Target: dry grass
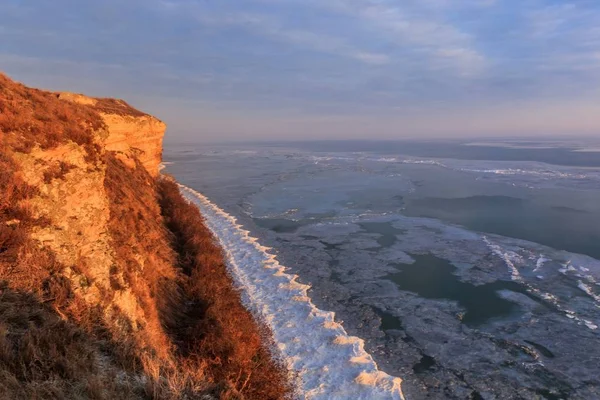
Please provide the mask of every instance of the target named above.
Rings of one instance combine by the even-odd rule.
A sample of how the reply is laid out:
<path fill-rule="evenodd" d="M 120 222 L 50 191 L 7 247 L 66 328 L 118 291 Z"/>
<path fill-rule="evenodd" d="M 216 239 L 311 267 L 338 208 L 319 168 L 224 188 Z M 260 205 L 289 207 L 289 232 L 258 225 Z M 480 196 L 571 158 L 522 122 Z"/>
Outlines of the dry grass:
<path fill-rule="evenodd" d="M 0 140 L 0 193 L 0 279 L 11 278 L 18 286 L 29 289 L 35 286 L 39 286 L 39 280 L 34 285 L 33 280 L 46 277 L 46 269 L 40 270 L 37 265 L 31 265 L 27 269 L 21 261 L 36 253 L 29 237 L 29 231 L 33 226 L 45 222 L 33 219 L 30 211 L 23 202 L 37 194 L 38 190 L 24 182 L 20 175 L 17 167 L 11 157 L 11 151 L 6 143 L 6 137 L 1 135 Z M 40 261 L 50 261 L 43 255 L 37 254 Z"/>
<path fill-rule="evenodd" d="M 69 283 L 59 275 L 63 267 L 56 261 L 53 252 L 30 240 L 29 233 L 35 226 L 47 224 L 46 220 L 33 218 L 26 204 L 27 199 L 38 194 L 37 190 L 23 182 L 17 166 L 10 157 L 11 151 L 4 143 L 0 143 L 0 255 L 0 279 L 7 281 L 0 284 L 0 399 L 140 399 L 146 396 L 143 386 L 136 384 L 134 370 L 127 374 L 110 363 L 109 353 L 119 347 L 99 337 L 103 335 L 92 336 L 77 327 L 77 323 L 89 327 L 93 325 L 96 332 L 102 329 L 102 325 L 89 307 L 84 309 L 71 292 Z"/>
<path fill-rule="evenodd" d="M 85 147 L 89 156 L 93 158 L 99 150 L 93 139 L 94 132 L 106 127 L 100 115 L 89 107 L 75 105 L 58 99 L 56 95 L 52 93 L 27 87 L 21 84 L 14 82 L 0 72 L 0 134 L 6 135 L 11 144 L 12 150 L 28 153 L 36 144 L 45 149 L 51 148 L 70 140 Z"/>
<path fill-rule="evenodd" d="M 119 99 L 105 98 L 96 98 L 96 104 L 92 108 L 97 111 L 108 114 L 114 114 L 126 116 L 132 116 L 136 117 L 147 116 L 148 114 L 142 112 L 136 109 L 123 100 Z"/>
<path fill-rule="evenodd" d="M 58 315 L 32 295 L 10 289 L 6 284 L 0 283 L 0 399 L 139 399 L 144 397 L 143 387 L 136 384 L 126 376 L 117 376 L 115 367 L 111 368 L 106 356 L 100 351 L 107 345 L 91 337 L 74 325 L 61 319 Z"/>
<path fill-rule="evenodd" d="M 51 183 L 55 179 L 63 179 L 64 181 L 65 175 L 72 169 L 76 167 L 74 165 L 63 161 L 59 161 L 50 165 L 48 169 L 43 173 L 44 182 L 47 184 Z"/>
<path fill-rule="evenodd" d="M 168 365 L 171 359 L 173 346 L 162 325 L 168 324 L 161 319 L 160 310 L 166 308 L 170 298 L 177 296 L 176 284 L 177 274 L 173 266 L 176 256 L 169 244 L 168 233 L 164 227 L 157 202 L 154 181 L 139 162 L 134 170 L 126 166 L 110 152 L 105 159 L 107 169 L 104 187 L 109 198 L 110 210 L 109 232 L 112 238 L 117 264 L 113 267 L 115 272 L 122 274 L 126 287 L 132 291 L 141 307 L 143 315 L 138 316 L 145 321 L 145 327 L 135 336 L 136 346 L 141 349 L 147 349 L 160 365 Z M 175 318 L 176 313 L 168 316 Z"/>
<path fill-rule="evenodd" d="M 97 111 L 132 114 L 127 103 L 102 100 L 94 107 L 58 100 L 55 95 L 17 84 L 0 74 L 0 281 L 7 282 L 0 285 L 0 398 L 79 399 L 282 399 L 290 393 L 285 370 L 272 359 L 267 347 L 268 332 L 253 320 L 252 315 L 244 308 L 228 274 L 221 251 L 206 227 L 198 210 L 181 197 L 175 184 L 167 180 L 158 182 L 150 176 L 140 163 L 133 169 L 120 162 L 112 152 L 104 152 L 94 144 L 94 130 L 105 128 Z M 27 201 L 41 192 L 25 182 L 14 159 L 15 152 L 28 152 L 36 146 L 46 149 L 72 141 L 87 149 L 90 164 L 106 166 L 104 186 L 110 205 L 109 233 L 116 263 L 110 268 L 108 289 L 92 282 L 89 265 L 83 261 L 67 266 L 87 284 L 100 290 L 96 305 L 72 290 L 71 282 L 65 278 L 65 267 L 56 260 L 53 252 L 30 238 L 31 230 L 51 223 L 46 218 L 33 218 Z M 44 183 L 62 179 L 73 166 L 58 161 L 44 172 Z M 125 291 L 132 294 L 136 303 L 135 316 L 120 309 L 114 298 Z"/>
<path fill-rule="evenodd" d="M 164 179 L 159 182 L 160 203 L 166 223 L 173 235 L 172 243 L 178 254 L 179 266 L 185 277 L 182 285 L 188 318 L 181 320 L 176 332 L 182 354 L 189 360 L 209 362 L 206 366 L 207 375 L 224 388 L 228 396 L 238 396 L 250 399 L 280 399 L 289 394 L 290 390 L 284 368 L 273 360 L 266 345 L 268 332 L 255 321 L 250 313 L 242 304 L 239 292 L 235 289 L 226 267 L 222 251 L 206 226 L 198 209 L 183 199 L 174 181 Z"/>

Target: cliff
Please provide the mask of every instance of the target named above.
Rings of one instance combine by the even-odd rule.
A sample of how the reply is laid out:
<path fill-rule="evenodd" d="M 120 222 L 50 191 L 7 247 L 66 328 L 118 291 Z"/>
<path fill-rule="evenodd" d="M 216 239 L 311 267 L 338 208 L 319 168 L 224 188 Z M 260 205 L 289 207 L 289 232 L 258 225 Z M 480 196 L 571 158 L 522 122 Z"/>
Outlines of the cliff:
<path fill-rule="evenodd" d="M 98 111 L 107 127 L 107 134 L 103 139 L 103 147 L 108 151 L 114 151 L 124 153 L 134 153 L 142 164 L 152 176 L 158 176 L 158 168 L 162 158 L 162 140 L 167 126 L 162 121 L 150 115 L 138 111 L 122 100 L 93 98 L 78 94 L 62 92 L 57 94 L 59 99 L 90 106 Z"/>
<path fill-rule="evenodd" d="M 0 398 L 252 398 L 269 399 L 282 398 L 288 391 L 285 371 L 271 359 L 267 345 L 268 335 L 243 306 L 225 268 L 223 256 L 196 209 L 183 201 L 174 182 L 158 175 L 165 124 L 119 100 L 94 98 L 72 93 L 53 93 L 25 87 L 0 74 L 0 269 Z"/>

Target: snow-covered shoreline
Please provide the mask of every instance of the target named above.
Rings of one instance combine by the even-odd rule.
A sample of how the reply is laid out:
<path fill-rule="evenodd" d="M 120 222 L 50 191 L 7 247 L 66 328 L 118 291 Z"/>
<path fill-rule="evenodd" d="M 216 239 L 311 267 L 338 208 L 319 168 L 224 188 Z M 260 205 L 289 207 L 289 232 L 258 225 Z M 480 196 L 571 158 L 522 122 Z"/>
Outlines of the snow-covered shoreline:
<path fill-rule="evenodd" d="M 363 399 L 367 400 L 385 399 L 404 400 L 400 378 L 391 376 L 379 370 L 371 355 L 365 351 L 363 339 L 348 335 L 342 326 L 334 320 L 334 313 L 318 310 L 307 295 L 308 286 L 296 282 L 297 275 L 287 274 L 274 256 L 268 253 L 269 248 L 263 246 L 236 222 L 235 218 L 225 212 L 200 193 L 180 184 L 183 195 L 200 209 L 208 227 L 219 241 L 225 253 L 231 275 L 243 293 L 243 299 L 249 309 L 265 322 L 272 331 L 277 350 L 292 374 L 296 376 L 297 397 L 308 399 Z"/>

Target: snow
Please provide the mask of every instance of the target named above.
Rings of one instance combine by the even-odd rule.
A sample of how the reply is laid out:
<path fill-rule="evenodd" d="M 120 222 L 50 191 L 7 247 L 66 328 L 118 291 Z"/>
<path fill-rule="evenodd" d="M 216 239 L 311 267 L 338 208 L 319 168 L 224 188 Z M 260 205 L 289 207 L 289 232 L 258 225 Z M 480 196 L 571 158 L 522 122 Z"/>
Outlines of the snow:
<path fill-rule="evenodd" d="M 341 325 L 335 321 L 334 313 L 320 310 L 314 306 L 307 294 L 309 287 L 296 281 L 297 276 L 286 273 L 285 267 L 281 266 L 274 256 L 268 253 L 269 248 L 263 246 L 236 222 L 235 218 L 226 213 L 204 196 L 190 188 L 180 185 L 181 190 L 185 197 L 199 208 L 205 218 L 208 227 L 218 239 L 226 255 L 229 270 L 236 284 L 242 289 L 243 299 L 247 307 L 271 329 L 278 354 L 286 364 L 295 380 L 298 399 L 337 399 L 370 400 L 385 399 L 404 400 L 401 385 L 402 379 L 391 376 L 379 370 L 373 358 L 364 350 L 364 341 L 357 337 L 349 336 Z"/>
<path fill-rule="evenodd" d="M 574 311 L 566 309 L 559 303 L 558 297 L 550 293 L 544 292 L 525 282 L 516 265 L 522 259 L 517 253 L 504 249 L 499 245 L 491 241 L 486 235 L 481 238 L 485 243 L 491 252 L 504 261 L 511 274 L 511 279 L 524 285 L 530 293 L 536 294 L 541 298 L 553 304 L 558 310 L 563 312 L 567 318 L 576 321 L 579 325 L 583 324 L 591 330 L 595 330 L 599 327 L 591 321 L 582 318 Z M 598 301 L 600 297 L 594 294 L 591 287 L 579 280 L 578 287 L 596 300 Z M 563 264 L 563 268 L 558 271 L 566 275 L 568 271 L 577 271 L 572 265 L 570 260 Z M 542 267 L 543 263 L 550 260 L 540 256 L 536 264 L 536 270 Z M 543 277 L 538 276 L 541 280 Z"/>
<path fill-rule="evenodd" d="M 543 255 L 540 255 L 536 263 L 536 266 L 533 272 L 537 272 L 538 271 L 543 267 L 545 262 L 551 261 L 551 259 L 547 258 L 542 254 Z"/>
<path fill-rule="evenodd" d="M 591 286 L 586 284 L 580 280 L 578 282 L 578 287 L 587 294 L 591 297 L 597 302 L 600 303 L 600 295 L 595 294 Z"/>
<path fill-rule="evenodd" d="M 521 282 L 522 278 L 516 266 L 515 265 L 514 261 L 520 259 L 519 255 L 511 251 L 503 251 L 502 247 L 492 242 L 485 236 L 483 236 L 483 240 L 490 250 L 497 256 L 503 260 L 508 268 L 511 275 L 511 279 L 514 281 Z"/>
<path fill-rule="evenodd" d="M 591 321 L 587 320 L 584 320 L 585 325 L 589 328 L 589 329 L 594 330 L 598 329 L 598 326 Z"/>

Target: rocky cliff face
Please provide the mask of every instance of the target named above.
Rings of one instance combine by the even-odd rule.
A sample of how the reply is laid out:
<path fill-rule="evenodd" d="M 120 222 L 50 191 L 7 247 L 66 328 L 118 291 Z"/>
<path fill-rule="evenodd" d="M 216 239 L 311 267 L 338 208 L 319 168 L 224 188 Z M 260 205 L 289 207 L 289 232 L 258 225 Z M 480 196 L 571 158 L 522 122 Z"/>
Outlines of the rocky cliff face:
<path fill-rule="evenodd" d="M 163 326 L 162 312 L 167 311 L 171 296 L 176 299 L 177 283 L 176 256 L 157 201 L 156 180 L 162 152 L 162 141 L 166 125 L 156 118 L 136 110 L 121 100 L 99 99 L 68 93 L 51 93 L 25 87 L 0 74 L 0 286 L 7 282 L 11 291 L 39 297 L 41 309 L 47 306 L 64 321 L 85 327 L 92 336 L 88 344 L 93 347 L 100 331 L 103 340 L 110 338 L 116 356 L 107 357 L 102 351 L 67 356 L 88 357 L 92 366 L 122 375 L 121 384 L 141 391 L 146 378 L 158 383 L 159 375 L 141 378 L 134 373 L 141 365 L 145 372 L 153 371 L 157 374 L 175 368 L 174 346 Z M 41 396 L 35 390 L 22 392 L 27 385 L 21 384 L 8 391 L 0 382 L 0 398 L 32 398 Z M 58 398 L 74 398 L 70 383 Z M 4 346 L 3 337 L 3 319 L 0 314 L 0 346 Z M 131 362 L 133 367 L 122 370 L 118 363 Z M 0 376 L 7 363 L 0 354 Z M 106 382 L 94 383 L 108 387 Z M 156 301 L 164 295 L 165 301 Z"/>
<path fill-rule="evenodd" d="M 61 266 L 58 276 L 68 280 L 70 290 L 90 307 L 102 306 L 105 322 L 111 324 L 118 320 L 126 320 L 129 327 L 136 331 L 140 346 L 157 346 L 154 351 L 159 358 L 168 359 L 167 340 L 160 327 L 159 310 L 146 299 L 156 295 L 155 282 L 148 282 L 147 275 L 157 280 L 175 278 L 173 267 L 175 263 L 168 237 L 163 227 L 160 210 L 156 202 L 152 178 L 157 176 L 162 152 L 162 141 L 166 125 L 156 118 L 136 110 L 121 100 L 93 98 L 74 93 L 59 93 L 55 97 L 67 107 L 82 106 L 97 113 L 103 121 L 103 126 L 89 133 L 96 147 L 85 146 L 65 140 L 50 148 L 35 146 L 28 152 L 16 152 L 13 156 L 24 182 L 38 192 L 28 200 L 27 206 L 34 219 L 46 221 L 29 229 L 29 237 L 38 248 L 46 249 Z M 153 239 L 153 249 L 146 248 L 145 239 L 134 235 L 144 228 L 147 237 Z"/>
<path fill-rule="evenodd" d="M 143 116 L 125 116 L 101 113 L 108 127 L 109 134 L 105 141 L 106 149 L 110 151 L 130 152 L 135 152 L 139 160 L 152 176 L 157 176 L 162 157 L 162 142 L 166 126 L 163 122 L 149 115 Z"/>
<path fill-rule="evenodd" d="M 158 176 L 165 125 L 157 119 L 133 108 L 122 100 L 93 98 L 71 93 L 50 93 L 19 84 L 0 74 L 0 398 L 147 399 L 250 399 L 271 400 L 285 398 L 288 392 L 287 371 L 270 359 L 270 352 L 260 337 L 264 333 L 243 305 L 227 271 L 223 255 L 197 209 L 182 197 L 175 181 Z"/>
<path fill-rule="evenodd" d="M 103 146 L 106 150 L 124 153 L 134 153 L 139 160 L 152 176 L 157 176 L 159 167 L 162 157 L 162 143 L 166 125 L 157 118 L 134 109 L 122 100 L 92 98 L 79 94 L 60 92 L 57 97 L 62 100 L 90 106 L 97 108 L 107 127 L 108 134 L 103 138 Z"/>

